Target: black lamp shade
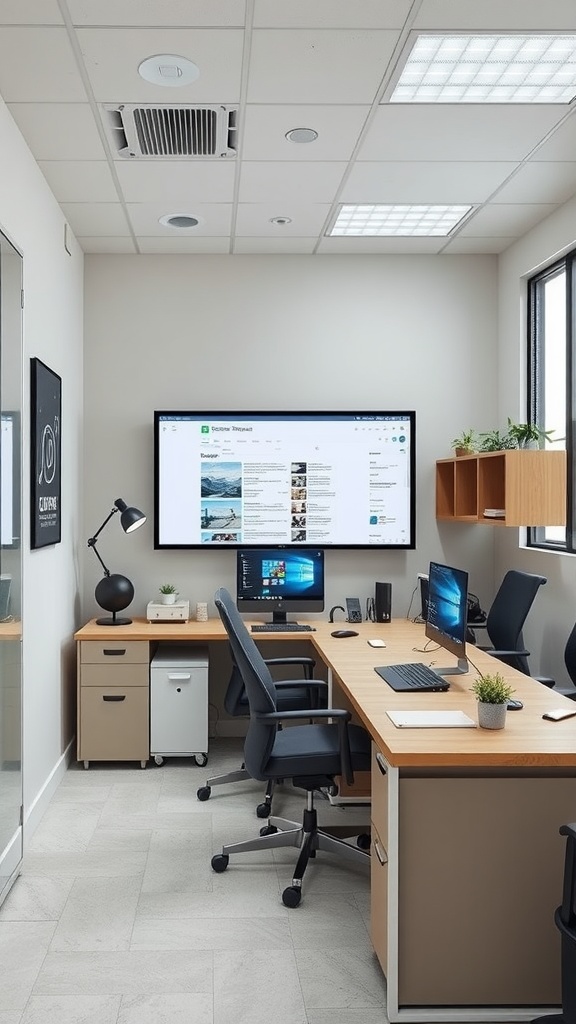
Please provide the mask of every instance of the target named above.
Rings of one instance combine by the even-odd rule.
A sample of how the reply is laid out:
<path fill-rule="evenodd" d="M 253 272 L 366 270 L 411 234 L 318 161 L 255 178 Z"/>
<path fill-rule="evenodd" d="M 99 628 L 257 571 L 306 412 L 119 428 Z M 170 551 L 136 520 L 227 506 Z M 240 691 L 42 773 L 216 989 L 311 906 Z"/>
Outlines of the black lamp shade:
<path fill-rule="evenodd" d="M 112 613 L 112 618 L 97 619 L 98 624 L 111 625 L 129 624 L 131 619 L 118 619 L 117 612 L 124 610 L 132 602 L 134 595 L 134 586 L 128 578 L 119 574 L 112 574 L 100 580 L 95 589 L 95 598 L 100 607 Z"/>
<path fill-rule="evenodd" d="M 124 531 L 128 533 L 132 532 L 146 522 L 146 517 L 141 511 L 134 507 L 130 507 L 121 499 L 116 499 L 115 505 L 121 513 L 121 524 Z"/>

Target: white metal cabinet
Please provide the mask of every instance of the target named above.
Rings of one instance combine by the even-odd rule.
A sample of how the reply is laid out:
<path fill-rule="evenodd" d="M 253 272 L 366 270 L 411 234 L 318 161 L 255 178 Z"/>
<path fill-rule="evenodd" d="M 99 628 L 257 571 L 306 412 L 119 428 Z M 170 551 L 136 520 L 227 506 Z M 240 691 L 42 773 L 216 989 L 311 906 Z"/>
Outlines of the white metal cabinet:
<path fill-rule="evenodd" d="M 150 751 L 157 764 L 161 764 L 165 756 L 194 756 L 199 766 L 207 763 L 208 738 L 208 653 L 206 648 L 192 646 L 160 645 L 150 664 Z"/>

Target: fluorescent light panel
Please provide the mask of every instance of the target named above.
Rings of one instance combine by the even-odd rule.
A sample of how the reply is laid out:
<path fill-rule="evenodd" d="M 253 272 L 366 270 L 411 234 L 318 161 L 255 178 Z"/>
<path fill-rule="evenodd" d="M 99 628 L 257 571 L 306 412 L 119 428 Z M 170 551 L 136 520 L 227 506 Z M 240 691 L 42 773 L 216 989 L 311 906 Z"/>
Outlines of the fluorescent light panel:
<path fill-rule="evenodd" d="M 390 99 L 394 103 L 569 103 L 576 95 L 576 35 L 431 35 L 425 34 L 418 36 Z"/>
<path fill-rule="evenodd" d="M 372 205 L 342 205 L 329 236 L 447 236 L 471 209 L 471 205 L 374 204 Z"/>

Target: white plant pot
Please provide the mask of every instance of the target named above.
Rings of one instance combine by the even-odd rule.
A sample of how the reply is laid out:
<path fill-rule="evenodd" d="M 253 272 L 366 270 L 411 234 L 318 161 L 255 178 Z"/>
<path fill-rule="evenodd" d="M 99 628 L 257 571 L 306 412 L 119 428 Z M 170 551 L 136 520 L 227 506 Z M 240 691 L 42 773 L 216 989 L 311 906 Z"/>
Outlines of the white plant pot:
<path fill-rule="evenodd" d="M 163 604 L 170 605 L 175 603 L 177 594 L 173 593 L 168 594 L 161 594 L 161 601 Z"/>
<path fill-rule="evenodd" d="M 504 728 L 506 721 L 507 703 L 499 704 L 494 704 L 478 702 L 478 721 L 481 728 L 496 730 Z"/>

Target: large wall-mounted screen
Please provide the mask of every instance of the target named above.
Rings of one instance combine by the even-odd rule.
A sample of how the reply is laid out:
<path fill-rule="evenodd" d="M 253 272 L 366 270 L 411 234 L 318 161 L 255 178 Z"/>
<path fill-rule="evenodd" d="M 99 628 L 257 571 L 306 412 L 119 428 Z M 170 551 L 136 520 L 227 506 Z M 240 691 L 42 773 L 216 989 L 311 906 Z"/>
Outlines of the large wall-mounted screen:
<path fill-rule="evenodd" d="M 282 546 L 385 548 L 411 549 L 415 547 L 415 415 L 414 411 L 329 413 L 212 412 L 158 411 L 154 415 L 155 451 L 155 548 Z"/>

